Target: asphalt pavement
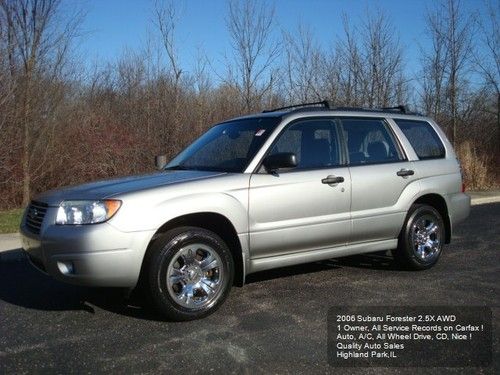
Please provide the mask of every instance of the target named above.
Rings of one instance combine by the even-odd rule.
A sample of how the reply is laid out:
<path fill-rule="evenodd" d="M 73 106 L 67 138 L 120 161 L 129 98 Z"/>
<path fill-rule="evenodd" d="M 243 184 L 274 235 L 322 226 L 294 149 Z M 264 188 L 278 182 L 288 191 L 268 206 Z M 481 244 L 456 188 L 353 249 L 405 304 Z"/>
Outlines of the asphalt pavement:
<path fill-rule="evenodd" d="M 166 322 L 136 303 L 128 304 L 120 290 L 71 286 L 57 282 L 32 268 L 18 250 L 3 251 L 0 258 L 0 374 L 21 373 L 171 373 L 230 373 L 247 374 L 270 373 L 332 373 L 387 374 L 500 373 L 499 331 L 500 321 L 500 203 L 486 203 L 474 206 L 468 220 L 456 228 L 452 244 L 446 246 L 439 263 L 431 270 L 414 272 L 400 270 L 387 255 L 364 255 L 320 262 L 263 272 L 249 277 L 248 284 L 241 288 L 233 288 L 228 299 L 218 312 L 202 320 L 183 323 Z M 454 306 L 490 306 L 493 312 L 493 366 L 486 368 L 357 368 L 333 368 L 327 364 L 327 308 L 341 305 Z"/>

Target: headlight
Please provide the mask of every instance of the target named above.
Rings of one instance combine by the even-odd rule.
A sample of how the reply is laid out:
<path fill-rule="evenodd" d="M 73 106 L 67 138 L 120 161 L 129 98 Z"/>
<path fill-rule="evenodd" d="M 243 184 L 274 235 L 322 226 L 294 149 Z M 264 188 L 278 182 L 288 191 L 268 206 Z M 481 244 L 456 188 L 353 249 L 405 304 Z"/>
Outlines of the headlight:
<path fill-rule="evenodd" d="M 56 224 L 70 224 L 74 225 L 81 224 L 91 224 L 100 223 L 109 220 L 117 212 L 120 207 L 122 202 L 118 200 L 79 201 L 77 199 L 73 201 L 63 201 L 60 205 L 57 213 Z"/>

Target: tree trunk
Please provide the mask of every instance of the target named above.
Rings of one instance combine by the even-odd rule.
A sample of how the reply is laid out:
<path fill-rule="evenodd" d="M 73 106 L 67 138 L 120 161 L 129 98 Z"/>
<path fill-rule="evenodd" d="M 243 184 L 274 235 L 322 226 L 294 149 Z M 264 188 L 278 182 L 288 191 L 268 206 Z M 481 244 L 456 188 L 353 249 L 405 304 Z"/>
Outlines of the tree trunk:
<path fill-rule="evenodd" d="M 29 158 L 30 154 L 29 145 L 25 137 L 23 145 L 23 158 L 22 162 L 23 178 L 23 191 L 22 189 L 23 195 L 22 202 L 23 206 L 27 206 L 30 200 L 31 194 L 31 182 L 30 167 Z"/>
<path fill-rule="evenodd" d="M 455 150 L 457 147 L 457 119 L 456 102 L 456 98 L 455 91 L 453 88 L 452 98 L 451 96 L 452 116 L 452 143 Z"/>
<path fill-rule="evenodd" d="M 23 188 L 23 195 L 22 202 L 23 206 L 27 206 L 30 200 L 31 192 L 30 158 L 30 115 L 30 102 L 29 104 L 30 96 L 30 78 L 27 78 L 27 82 L 25 82 L 24 98 L 23 109 L 23 137 L 22 160 Z"/>
<path fill-rule="evenodd" d="M 497 145 L 499 158 L 500 156 L 500 92 L 497 92 L 497 132 L 498 140 Z"/>

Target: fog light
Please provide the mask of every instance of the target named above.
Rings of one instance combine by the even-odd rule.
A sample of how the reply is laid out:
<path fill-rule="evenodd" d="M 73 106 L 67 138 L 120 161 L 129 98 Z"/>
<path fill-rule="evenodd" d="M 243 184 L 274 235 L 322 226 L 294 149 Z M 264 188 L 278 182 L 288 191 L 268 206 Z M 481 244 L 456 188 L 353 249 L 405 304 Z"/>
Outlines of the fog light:
<path fill-rule="evenodd" d="M 72 262 L 70 261 L 65 262 L 59 261 L 58 260 L 57 265 L 58 267 L 60 272 L 65 275 L 72 274 L 74 273 L 74 266 Z"/>

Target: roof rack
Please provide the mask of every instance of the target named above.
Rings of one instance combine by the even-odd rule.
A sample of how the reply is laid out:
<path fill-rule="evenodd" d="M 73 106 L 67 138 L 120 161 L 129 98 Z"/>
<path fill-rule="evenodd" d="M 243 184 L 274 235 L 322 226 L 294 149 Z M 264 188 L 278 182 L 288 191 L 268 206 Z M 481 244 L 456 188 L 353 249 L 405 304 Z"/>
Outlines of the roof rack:
<path fill-rule="evenodd" d="M 297 104 L 281 107 L 268 110 L 265 110 L 261 113 L 268 113 L 273 112 L 290 109 L 306 107 L 317 106 L 321 106 L 327 109 L 330 109 L 330 103 L 326 100 L 323 101 L 313 102 Z"/>
<path fill-rule="evenodd" d="M 408 113 L 407 107 L 404 105 L 397 105 L 399 106 L 391 107 L 385 107 L 381 108 L 381 110 L 386 111 L 398 111 L 405 114 Z"/>
<path fill-rule="evenodd" d="M 399 112 L 403 114 L 416 114 L 416 113 L 408 111 L 407 106 L 403 105 L 398 105 L 400 106 L 390 107 L 375 108 L 357 107 L 337 107 L 331 108 L 332 110 L 339 111 L 350 111 L 371 112 Z"/>
<path fill-rule="evenodd" d="M 403 114 L 418 115 L 422 114 L 415 112 L 410 112 L 407 106 L 403 105 L 400 105 L 392 107 L 372 108 L 358 107 L 332 107 L 330 102 L 326 100 L 323 101 L 313 102 L 291 105 L 268 110 L 264 110 L 263 113 L 267 113 L 291 109 L 292 111 L 288 113 L 316 110 L 321 109 L 321 110 L 344 111 L 374 112 L 397 112 Z"/>

